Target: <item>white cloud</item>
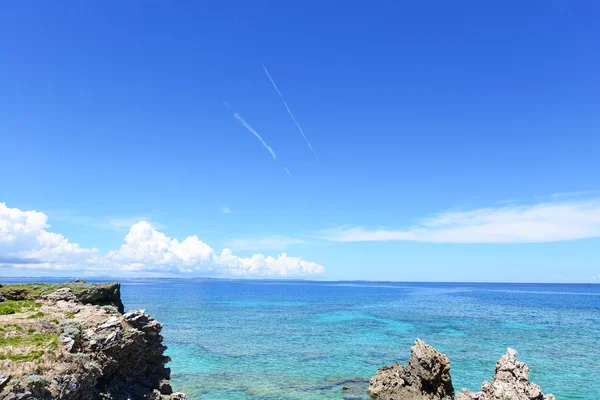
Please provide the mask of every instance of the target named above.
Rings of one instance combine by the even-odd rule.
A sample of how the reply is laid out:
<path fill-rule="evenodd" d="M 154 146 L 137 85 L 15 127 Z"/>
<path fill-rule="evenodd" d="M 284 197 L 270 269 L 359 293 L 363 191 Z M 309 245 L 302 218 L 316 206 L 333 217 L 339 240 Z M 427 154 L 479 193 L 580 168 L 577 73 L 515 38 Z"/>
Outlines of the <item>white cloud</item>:
<path fill-rule="evenodd" d="M 223 206 L 222 205 L 221 210 L 224 214 L 231 214 L 232 212 L 228 207 Z"/>
<path fill-rule="evenodd" d="M 597 190 L 593 191 L 590 190 L 586 191 L 582 191 L 564 192 L 560 192 L 552 194 L 551 197 L 553 200 L 557 201 L 561 199 L 569 198 L 573 199 L 574 198 L 580 198 L 593 195 L 597 195 L 598 191 Z"/>
<path fill-rule="evenodd" d="M 298 276 L 323 273 L 324 269 L 321 265 L 303 260 L 297 257 L 289 257 L 284 253 L 277 257 L 267 257 L 261 254 L 256 254 L 248 258 L 244 258 L 233 255 L 230 249 L 224 249 L 219 255 L 208 245 L 195 236 L 188 237 L 180 242 L 176 239 L 171 239 L 164 234 L 155 230 L 150 224 L 142 221 L 132 226 L 121 249 L 107 253 L 107 259 L 128 270 L 148 269 L 153 271 L 162 270 L 167 271 L 178 270 L 184 272 L 210 272 L 228 275 L 281 276 Z"/>
<path fill-rule="evenodd" d="M 406 230 L 382 229 L 369 230 L 362 227 L 343 227 L 321 231 L 321 237 L 328 240 L 338 242 L 386 241 L 412 241 L 442 243 L 542 243 L 600 237 L 600 199 L 591 199 L 584 201 L 562 202 L 553 202 L 524 206 L 513 205 L 499 208 L 485 208 L 468 211 L 453 211 L 441 213 L 435 217 L 426 219 Z"/>
<path fill-rule="evenodd" d="M 63 268 L 83 257 L 90 258 L 98 250 L 94 248 L 90 249 L 82 248 L 77 244 L 71 242 L 62 235 L 48 231 L 47 216 L 43 213 L 35 211 L 24 211 L 14 208 L 8 208 L 5 203 L 0 203 L 0 255 L 25 261 L 21 264 L 30 267 L 37 265 L 30 260 L 40 260 L 41 266 L 46 267 L 51 263 L 58 268 Z"/>
<path fill-rule="evenodd" d="M 218 264 L 230 268 L 228 269 L 238 275 L 256 275 L 263 276 L 267 275 L 294 276 L 320 274 L 324 272 L 324 267 L 314 262 L 308 262 L 296 257 L 291 257 L 283 253 L 276 258 L 272 257 L 266 257 L 260 254 L 256 254 L 249 258 L 242 258 L 233 255 L 229 249 L 224 249 L 216 259 Z"/>
<path fill-rule="evenodd" d="M 290 246 L 300 244 L 306 244 L 307 242 L 303 240 L 285 236 L 276 235 L 267 237 L 257 238 L 235 239 L 227 241 L 226 245 L 236 250 L 262 250 L 266 249 L 277 250 L 282 250 L 287 248 Z"/>
<path fill-rule="evenodd" d="M 275 258 L 258 254 L 245 258 L 233 255 L 230 249 L 225 249 L 219 254 L 196 236 L 190 236 L 181 241 L 171 238 L 154 228 L 150 223 L 143 221 L 133 224 L 125 238 L 125 243 L 119 248 L 101 256 L 97 254 L 97 249 L 87 249 L 69 241 L 64 236 L 49 231 L 48 218 L 44 213 L 33 211 L 24 211 L 14 208 L 8 208 L 5 203 L 0 203 L 0 263 L 17 268 L 35 268 L 101 270 L 107 274 L 123 271 L 158 272 L 186 272 L 219 276 L 302 276 L 324 273 L 324 268 L 318 264 L 282 254 Z"/>

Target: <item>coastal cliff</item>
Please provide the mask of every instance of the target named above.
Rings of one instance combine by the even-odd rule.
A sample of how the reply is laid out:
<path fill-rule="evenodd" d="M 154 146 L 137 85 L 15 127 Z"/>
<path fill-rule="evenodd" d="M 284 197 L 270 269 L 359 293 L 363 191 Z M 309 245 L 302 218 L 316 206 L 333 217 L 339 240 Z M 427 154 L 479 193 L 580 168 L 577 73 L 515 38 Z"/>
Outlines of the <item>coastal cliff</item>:
<path fill-rule="evenodd" d="M 480 392 L 471 392 L 465 389 L 455 397 L 450 374 L 450 363 L 446 355 L 439 353 L 432 347 L 417 339 L 411 350 L 411 356 L 406 366 L 396 363 L 389 367 L 381 367 L 370 381 L 369 394 L 380 400 L 556 400 L 552 394 L 544 395 L 539 386 L 528 381 L 529 369 L 525 363 L 517 361 L 516 357 L 517 351 L 508 348 L 506 354 L 497 361 L 495 373 L 492 382 L 483 382 Z"/>
<path fill-rule="evenodd" d="M 169 383 L 170 370 L 164 366 L 170 359 L 164 355 L 165 348 L 161 334 L 162 324 L 140 310 L 124 312 L 119 283 L 93 284 L 78 281 L 59 284 L 0 285 L 0 400 L 91 399 L 122 400 L 126 399 L 179 400 L 187 399 L 184 393 L 174 393 Z"/>

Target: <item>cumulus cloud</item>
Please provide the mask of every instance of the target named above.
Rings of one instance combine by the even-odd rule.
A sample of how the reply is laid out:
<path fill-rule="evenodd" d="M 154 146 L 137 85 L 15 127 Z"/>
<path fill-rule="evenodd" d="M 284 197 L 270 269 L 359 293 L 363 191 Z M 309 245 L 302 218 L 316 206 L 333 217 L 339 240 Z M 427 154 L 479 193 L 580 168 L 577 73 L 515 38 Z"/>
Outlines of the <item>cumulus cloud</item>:
<path fill-rule="evenodd" d="M 39 268 L 101 270 L 108 274 L 123 271 L 194 273 L 218 276 L 303 276 L 323 273 L 325 269 L 321 265 L 284 254 L 274 257 L 257 254 L 247 258 L 236 256 L 227 248 L 218 253 L 196 236 L 190 236 L 180 241 L 170 237 L 155 229 L 150 223 L 143 221 L 134 224 L 129 231 L 122 246 L 103 255 L 98 255 L 98 250 L 83 248 L 60 235 L 49 231 L 48 218 L 44 213 L 33 211 L 24 211 L 14 208 L 8 208 L 5 203 L 0 203 L 0 260 L 16 268 Z"/>
<path fill-rule="evenodd" d="M 328 240 L 338 242 L 388 241 L 410 241 L 444 243 L 537 243 L 562 241 L 600 237 L 600 198 L 591 200 L 564 202 L 552 202 L 523 206 L 512 205 L 499 208 L 485 208 L 466 211 L 454 211 L 442 213 L 432 218 L 424 219 L 419 223 L 405 230 L 384 229 L 366 229 L 362 227 L 343 227 L 322 231 L 320 236 Z"/>
<path fill-rule="evenodd" d="M 98 250 L 94 248 L 88 249 L 71 242 L 62 235 L 48 231 L 47 216 L 43 213 L 35 211 L 24 211 L 14 208 L 8 208 L 5 203 L 0 203 L 0 255 L 4 258 L 10 258 L 14 261 L 22 260 L 14 263 L 29 266 L 36 266 L 47 267 L 51 264 L 58 268 L 66 268 L 71 264 L 83 258 L 91 258 Z M 40 260 L 40 263 L 36 263 L 32 260 Z"/>

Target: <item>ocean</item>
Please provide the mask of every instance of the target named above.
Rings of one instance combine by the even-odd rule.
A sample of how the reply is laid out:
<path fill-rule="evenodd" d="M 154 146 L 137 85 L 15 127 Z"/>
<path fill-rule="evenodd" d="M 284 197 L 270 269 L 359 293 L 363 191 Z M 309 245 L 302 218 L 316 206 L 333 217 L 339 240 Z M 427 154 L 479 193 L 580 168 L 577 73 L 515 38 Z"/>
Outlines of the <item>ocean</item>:
<path fill-rule="evenodd" d="M 544 393 L 554 393 L 558 399 L 600 399 L 600 284 L 401 283 L 180 279 L 121 280 L 123 300 L 127 309 L 142 308 L 164 324 L 163 335 L 171 357 L 172 383 L 175 390 L 186 392 L 191 399 L 216 400 L 289 400 L 367 399 L 368 380 L 380 366 L 407 361 L 413 341 L 419 337 L 448 356 L 452 365 L 451 374 L 455 389 L 478 390 L 483 381 L 492 379 L 496 360 L 510 347 L 519 351 L 518 358 L 531 368 L 530 379 L 541 386 Z"/>

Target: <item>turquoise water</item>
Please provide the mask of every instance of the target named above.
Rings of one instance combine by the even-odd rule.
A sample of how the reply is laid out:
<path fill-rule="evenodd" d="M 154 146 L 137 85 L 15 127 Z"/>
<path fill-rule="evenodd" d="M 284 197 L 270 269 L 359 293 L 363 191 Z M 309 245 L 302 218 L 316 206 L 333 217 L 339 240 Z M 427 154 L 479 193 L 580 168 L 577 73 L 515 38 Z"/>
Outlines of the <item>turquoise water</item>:
<path fill-rule="evenodd" d="M 172 361 L 172 382 L 176 390 L 186 391 L 192 399 L 218 400 L 317 399 L 367 399 L 368 380 L 380 366 L 397 361 L 405 362 L 415 338 L 421 338 L 449 356 L 452 364 L 452 377 L 456 388 L 478 389 L 482 381 L 491 379 L 496 361 L 508 347 L 517 348 L 520 358 L 530 366 L 532 380 L 561 399 L 600 399 L 600 285 L 346 283 L 191 280 L 165 280 L 161 281 L 126 281 L 123 285 L 123 297 L 127 308 L 144 308 L 165 323 L 164 334 Z"/>
<path fill-rule="evenodd" d="M 246 281 L 151 279 L 122 281 L 122 295 L 127 309 L 142 308 L 164 323 L 163 334 L 171 357 L 172 381 L 175 390 L 187 392 L 191 399 L 216 400 L 290 400 L 367 399 L 368 380 L 380 366 L 406 361 L 415 338 L 421 338 L 449 356 L 452 366 L 451 373 L 456 390 L 466 387 L 476 391 L 483 381 L 491 379 L 496 361 L 509 346 L 518 350 L 520 359 L 529 364 L 532 380 L 560 399 L 600 399 L 600 285 L 520 284 L 464 284 Z"/>

